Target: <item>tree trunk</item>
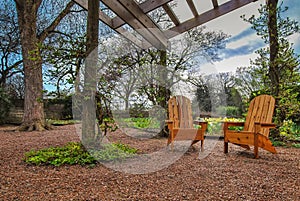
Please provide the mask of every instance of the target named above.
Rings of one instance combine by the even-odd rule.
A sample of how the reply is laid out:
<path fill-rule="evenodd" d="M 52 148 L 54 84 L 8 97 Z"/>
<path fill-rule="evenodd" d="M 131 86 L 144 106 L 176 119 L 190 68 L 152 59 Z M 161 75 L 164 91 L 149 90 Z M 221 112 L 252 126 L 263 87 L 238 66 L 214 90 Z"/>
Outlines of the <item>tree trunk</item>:
<path fill-rule="evenodd" d="M 87 52 L 86 57 L 87 55 L 85 67 L 84 78 L 83 104 L 82 121 L 82 141 L 85 146 L 91 146 L 95 145 L 94 140 L 96 132 L 95 130 L 96 112 L 96 103 L 95 98 L 97 82 L 97 71 L 98 49 L 98 45 L 99 23 L 99 0 L 88 0 L 88 10 L 87 33 Z"/>
<path fill-rule="evenodd" d="M 280 84 L 280 71 L 277 58 L 278 58 L 279 47 L 278 36 L 277 15 L 277 8 L 278 0 L 268 0 L 267 2 L 268 14 L 268 21 L 269 41 L 270 55 L 269 76 L 271 83 L 271 95 L 274 96 L 276 104 L 274 105 L 278 105 L 279 98 Z M 277 127 L 271 131 L 271 136 L 275 138 L 280 138 L 280 135 L 279 128 L 282 124 L 284 117 L 282 117 L 277 109 L 277 106 L 275 106 L 275 111 L 276 121 Z"/>
<path fill-rule="evenodd" d="M 43 98 L 43 89 L 42 66 L 43 61 L 41 56 L 40 47 L 46 38 L 57 26 L 64 17 L 69 13 L 70 9 L 75 3 L 72 1 L 69 2 L 65 8 L 53 21 L 50 25 L 43 30 L 38 36 L 37 33 L 37 13 L 40 6 L 43 0 L 15 0 L 18 17 L 18 21 L 22 51 L 24 74 L 25 86 L 24 109 L 24 113 L 22 125 L 19 128 L 19 130 L 24 130 L 29 131 L 36 130 L 40 131 L 51 128 L 47 125 L 46 125 L 44 117 Z"/>
<path fill-rule="evenodd" d="M 268 20 L 269 40 L 270 54 L 270 58 L 269 75 L 271 82 L 271 94 L 276 97 L 278 96 L 279 92 L 279 76 L 280 72 L 279 71 L 279 67 L 277 61 L 279 48 L 278 37 L 277 16 L 277 8 L 278 0 L 269 0 L 267 1 L 268 15 L 269 15 Z"/>
<path fill-rule="evenodd" d="M 43 92 L 42 69 L 42 60 L 40 51 L 39 46 L 40 42 L 37 38 L 37 26 L 36 28 L 37 11 L 41 1 L 32 1 L 16 1 L 18 15 L 18 19 L 20 30 L 20 36 L 22 48 L 23 64 L 24 68 L 25 86 L 24 111 L 23 121 L 21 126 L 20 126 L 19 130 L 26 130 L 30 131 L 35 130 L 41 131 L 47 128 L 45 124 L 44 112 L 43 107 Z"/>
<path fill-rule="evenodd" d="M 165 109 L 165 111 L 168 111 L 168 101 L 170 97 L 171 93 L 169 87 L 170 87 L 168 83 L 167 61 L 167 54 L 166 50 L 159 50 L 160 54 L 160 66 L 161 70 L 159 72 L 159 83 L 160 81 L 158 95 L 159 96 L 158 103 L 161 107 Z M 165 122 L 161 122 L 161 127 L 162 129 L 159 134 L 160 137 L 167 137 L 168 135 L 168 128 Z M 159 117 L 159 119 L 166 119 L 166 117 Z"/>

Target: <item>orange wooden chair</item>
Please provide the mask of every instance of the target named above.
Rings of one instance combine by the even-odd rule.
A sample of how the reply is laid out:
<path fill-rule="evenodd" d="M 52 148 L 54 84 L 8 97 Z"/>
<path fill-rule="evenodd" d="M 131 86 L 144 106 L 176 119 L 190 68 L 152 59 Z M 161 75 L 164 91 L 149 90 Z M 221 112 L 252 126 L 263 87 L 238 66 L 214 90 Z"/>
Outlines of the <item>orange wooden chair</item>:
<path fill-rule="evenodd" d="M 169 120 L 165 120 L 168 126 L 169 132 L 169 136 L 167 144 L 168 145 L 172 142 L 172 150 L 174 146 L 174 140 L 192 140 L 191 145 L 201 140 L 201 151 L 203 151 L 204 135 L 207 128 L 207 122 L 193 121 L 192 116 L 191 101 L 187 97 L 183 96 L 174 96 L 169 99 L 168 103 L 169 115 Z M 195 128 L 194 125 L 200 125 L 200 128 Z"/>
<path fill-rule="evenodd" d="M 247 116 L 245 122 L 225 122 L 223 127 L 224 131 L 224 153 L 228 153 L 228 144 L 229 142 L 243 147 L 249 149 L 250 149 L 249 145 L 254 147 L 254 157 L 258 159 L 258 149 L 259 147 L 268 151 L 272 153 L 277 153 L 275 147 L 273 147 L 272 143 L 269 139 L 269 128 L 275 128 L 275 124 L 272 123 L 272 118 L 274 110 L 275 104 L 275 100 L 272 96 L 266 95 L 261 95 L 254 98 L 250 103 Z M 232 126 L 244 126 L 243 131 L 238 131 L 228 130 Z"/>

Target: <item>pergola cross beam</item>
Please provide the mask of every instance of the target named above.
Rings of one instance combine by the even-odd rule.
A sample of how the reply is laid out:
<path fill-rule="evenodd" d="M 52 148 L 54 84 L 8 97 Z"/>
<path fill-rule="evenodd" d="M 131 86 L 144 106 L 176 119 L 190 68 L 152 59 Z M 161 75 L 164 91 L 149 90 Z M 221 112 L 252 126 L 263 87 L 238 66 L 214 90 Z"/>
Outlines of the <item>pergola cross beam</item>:
<path fill-rule="evenodd" d="M 171 6 L 170 3 L 174 0 L 146 0 L 139 3 L 135 0 L 99 0 L 103 3 L 117 16 L 111 18 L 102 11 L 99 14 L 99 19 L 111 28 L 131 41 L 140 47 L 145 49 L 154 46 L 155 48 L 164 49 L 168 48 L 168 40 L 176 36 L 217 18 L 228 13 L 247 5 L 258 0 L 231 0 L 220 5 L 218 0 L 206 0 L 211 3 L 212 8 L 206 12 L 198 13 L 195 3 L 199 3 L 199 0 L 186 0 L 189 11 L 182 10 L 181 12 L 192 12 L 193 17 L 185 21 L 180 22 L 179 15 Z M 166 30 L 161 29 L 148 14 L 149 12 L 160 8 L 168 15 L 174 25 Z M 88 9 L 87 4 L 87 0 L 72 0 L 85 9 Z M 144 39 L 141 39 L 122 26 L 127 24 L 140 35 Z M 205 0 L 200 1 L 203 3 Z"/>

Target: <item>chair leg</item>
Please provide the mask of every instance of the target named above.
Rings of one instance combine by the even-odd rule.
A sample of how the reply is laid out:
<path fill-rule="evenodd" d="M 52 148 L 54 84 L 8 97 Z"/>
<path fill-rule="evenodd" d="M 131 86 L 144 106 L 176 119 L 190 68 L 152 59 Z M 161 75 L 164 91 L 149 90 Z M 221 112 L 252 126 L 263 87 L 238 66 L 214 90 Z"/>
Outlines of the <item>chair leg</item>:
<path fill-rule="evenodd" d="M 224 153 L 228 153 L 228 142 L 224 142 Z"/>
<path fill-rule="evenodd" d="M 260 157 L 258 155 L 258 132 L 260 129 L 261 128 L 257 125 L 255 125 L 254 140 L 254 158 L 258 159 L 256 158 Z"/>
<path fill-rule="evenodd" d="M 201 140 L 201 152 L 205 151 L 204 150 L 204 140 Z"/>

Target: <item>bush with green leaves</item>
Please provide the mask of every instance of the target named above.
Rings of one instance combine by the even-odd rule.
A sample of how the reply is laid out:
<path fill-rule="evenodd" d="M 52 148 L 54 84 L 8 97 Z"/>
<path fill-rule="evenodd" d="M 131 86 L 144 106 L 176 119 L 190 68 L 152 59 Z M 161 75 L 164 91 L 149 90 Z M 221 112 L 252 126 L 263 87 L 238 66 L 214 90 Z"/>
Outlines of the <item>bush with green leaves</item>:
<path fill-rule="evenodd" d="M 292 144 L 292 146 L 296 148 L 300 148 L 300 143 L 296 143 Z"/>
<path fill-rule="evenodd" d="M 56 166 L 81 164 L 79 165 L 95 164 L 99 161 L 108 161 L 124 159 L 136 155 L 137 149 L 132 148 L 127 145 L 122 144 L 118 143 L 105 144 L 101 146 L 101 149 L 87 150 L 85 148 L 81 143 L 77 142 L 71 142 L 61 147 L 52 147 L 39 150 L 32 150 L 25 153 L 24 161 L 29 164 L 38 165 L 52 165 Z"/>
<path fill-rule="evenodd" d="M 240 108 L 233 106 L 220 106 L 216 108 L 216 112 L 221 115 L 223 116 L 232 117 L 239 117 L 241 116 L 241 112 Z"/>
<path fill-rule="evenodd" d="M 293 141 L 300 141 L 300 125 L 298 125 L 291 120 L 284 120 L 283 123 L 281 127 L 279 127 L 280 136 L 284 137 L 286 139 L 284 140 Z"/>
<path fill-rule="evenodd" d="M 5 90 L 1 87 L 0 88 L 0 124 L 5 123 L 6 119 L 8 116 L 9 111 L 11 104 L 11 100 L 10 102 L 9 96 Z"/>
<path fill-rule="evenodd" d="M 89 151 L 91 155 L 92 156 L 98 161 L 104 161 L 122 160 L 133 156 L 137 153 L 137 149 L 133 148 L 130 147 L 130 146 L 120 143 L 113 143 L 109 144 L 104 144 L 102 148 L 103 149 L 89 150 Z"/>
<path fill-rule="evenodd" d="M 120 120 L 126 124 L 126 126 L 131 127 L 142 129 L 145 128 L 160 128 L 160 122 L 155 118 L 127 118 Z"/>
<path fill-rule="evenodd" d="M 208 122 L 207 133 L 207 134 L 211 135 L 218 134 L 216 135 L 221 135 L 223 131 L 222 125 L 223 127 L 223 122 L 242 122 L 245 120 L 242 118 L 228 118 L 224 117 L 226 118 L 208 118 L 204 120 Z M 242 126 L 232 127 L 234 126 L 228 128 L 231 130 L 235 130 L 239 131 L 243 129 L 243 127 Z"/>

